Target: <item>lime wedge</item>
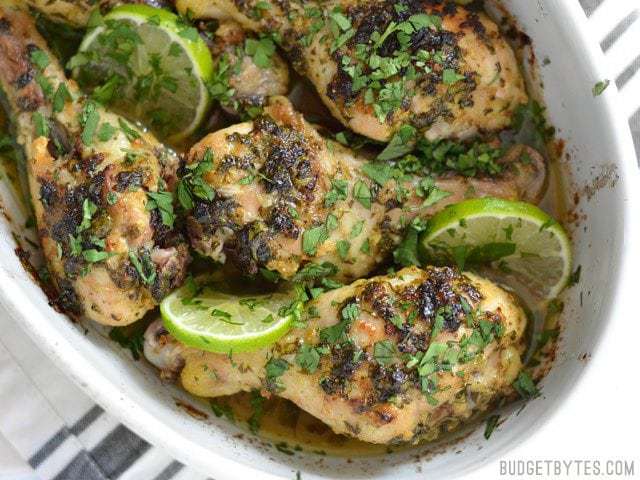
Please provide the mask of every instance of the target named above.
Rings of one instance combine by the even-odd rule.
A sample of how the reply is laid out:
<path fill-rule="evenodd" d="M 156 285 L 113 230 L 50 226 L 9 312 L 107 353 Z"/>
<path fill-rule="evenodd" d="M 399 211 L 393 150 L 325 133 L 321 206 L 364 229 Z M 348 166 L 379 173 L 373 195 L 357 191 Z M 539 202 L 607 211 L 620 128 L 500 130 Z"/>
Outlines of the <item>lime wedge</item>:
<path fill-rule="evenodd" d="M 255 295 L 236 295 L 224 292 L 225 285 L 211 281 L 201 280 L 196 283 L 190 283 L 176 291 L 162 301 L 160 308 L 165 327 L 181 342 L 192 347 L 217 353 L 242 352 L 253 351 L 274 343 L 289 330 L 294 319 L 299 316 L 302 310 L 302 302 L 296 300 L 296 294 L 278 293 Z"/>
<path fill-rule="evenodd" d="M 93 94 L 98 100 L 104 100 L 117 110 L 149 127 L 162 137 L 174 142 L 183 139 L 195 131 L 207 112 L 210 102 L 207 84 L 213 73 L 213 62 L 210 51 L 196 29 L 169 11 L 144 5 L 132 5 L 115 7 L 98 25 L 87 33 L 80 46 L 80 52 L 70 63 L 75 77 L 81 86 L 94 89 Z"/>
<path fill-rule="evenodd" d="M 539 299 L 554 299 L 566 285 L 571 272 L 571 246 L 567 233 L 561 225 L 538 207 L 527 203 L 487 198 L 464 201 L 450 206 L 431 218 L 420 239 L 421 252 L 427 261 L 434 263 L 454 263 L 461 269 L 476 265 L 489 265 L 498 271 L 513 278 Z"/>

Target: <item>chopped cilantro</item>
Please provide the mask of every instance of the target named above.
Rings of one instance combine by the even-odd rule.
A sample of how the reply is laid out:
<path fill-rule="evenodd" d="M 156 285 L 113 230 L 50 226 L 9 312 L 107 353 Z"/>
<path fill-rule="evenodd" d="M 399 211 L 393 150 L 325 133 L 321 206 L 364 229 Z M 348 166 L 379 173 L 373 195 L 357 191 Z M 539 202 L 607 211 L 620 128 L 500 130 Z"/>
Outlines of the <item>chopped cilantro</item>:
<path fill-rule="evenodd" d="M 121 347 L 129 349 L 134 360 L 138 360 L 142 357 L 144 342 L 144 328 L 137 328 L 142 324 L 134 324 L 133 326 L 121 327 L 113 327 L 109 333 L 109 338 L 118 343 Z"/>
<path fill-rule="evenodd" d="M 79 233 L 83 231 L 88 229 L 91 225 L 91 221 L 93 216 L 96 212 L 98 207 L 89 199 L 85 198 L 82 205 L 83 217 L 80 224 L 76 227 L 76 233 Z"/>
<path fill-rule="evenodd" d="M 592 93 L 594 97 L 600 96 L 609 86 L 610 84 L 610 80 L 606 79 L 604 81 L 600 81 L 595 84 L 592 89 Z"/>
<path fill-rule="evenodd" d="M 348 193 L 348 181 L 341 179 L 333 179 L 331 182 L 331 188 L 325 196 L 324 201 L 324 206 L 328 208 L 334 205 L 339 201 L 346 200 Z"/>
<path fill-rule="evenodd" d="M 372 195 L 371 191 L 365 182 L 359 180 L 354 184 L 353 191 L 353 195 L 354 199 L 360 203 L 364 208 L 370 209 L 372 202 Z"/>
<path fill-rule="evenodd" d="M 512 384 L 521 397 L 525 399 L 532 399 L 540 395 L 540 391 L 536 386 L 531 377 L 527 372 L 521 371 L 518 376 L 516 380 Z"/>
<path fill-rule="evenodd" d="M 250 55 L 254 63 L 259 67 L 263 69 L 271 68 L 271 56 L 275 53 L 276 47 L 274 41 L 268 37 L 263 37 L 259 39 L 248 38 L 245 42 L 245 51 L 247 55 Z"/>
<path fill-rule="evenodd" d="M 104 260 L 110 257 L 112 254 L 108 252 L 103 251 L 99 251 L 95 249 L 90 249 L 88 250 L 83 250 L 82 254 L 85 260 L 90 263 L 96 263 Z"/>
<path fill-rule="evenodd" d="M 80 116 L 80 123 L 84 129 L 81 134 L 81 138 L 84 145 L 91 146 L 93 142 L 94 136 L 95 136 L 100 118 L 95 102 L 90 101 L 86 103 Z"/>
<path fill-rule="evenodd" d="M 574 272 L 570 275 L 568 280 L 567 287 L 571 287 L 579 283 L 581 275 L 581 265 L 579 265 Z"/>
<path fill-rule="evenodd" d="M 351 230 L 349 235 L 350 239 L 354 239 L 356 238 L 362 233 L 364 225 L 364 220 L 360 220 L 354 224 Z"/>
<path fill-rule="evenodd" d="M 278 379 L 287 371 L 289 367 L 289 363 L 285 360 L 281 358 L 277 358 L 271 357 L 265 366 L 265 370 L 267 386 L 269 389 L 277 391 L 283 389 Z"/>
<path fill-rule="evenodd" d="M 384 186 L 389 180 L 393 178 L 393 168 L 387 163 L 377 162 L 372 163 L 367 163 L 362 166 L 362 172 L 381 186 Z"/>
<path fill-rule="evenodd" d="M 260 393 L 260 391 L 256 389 L 251 391 L 251 395 L 250 404 L 252 408 L 252 413 L 248 420 L 248 424 L 251 432 L 255 434 L 259 431 L 260 427 L 260 423 L 264 412 L 263 410 L 265 399 Z"/>
<path fill-rule="evenodd" d="M 121 129 L 129 141 L 132 142 L 142 137 L 139 132 L 134 128 L 129 125 L 126 121 L 119 117 L 118 122 Z"/>
<path fill-rule="evenodd" d="M 303 344 L 296 355 L 295 360 L 296 364 L 302 369 L 312 374 L 316 371 L 319 365 L 321 356 L 317 348 L 306 344 Z"/>
<path fill-rule="evenodd" d="M 35 127 L 36 137 L 49 137 L 49 125 L 48 121 L 41 113 L 37 111 L 33 113 L 33 120 Z"/>
<path fill-rule="evenodd" d="M 53 100 L 52 109 L 54 113 L 62 111 L 66 102 L 72 99 L 70 94 L 65 84 L 61 82 L 58 86 Z"/>
<path fill-rule="evenodd" d="M 143 252 L 140 258 L 134 251 L 130 250 L 129 253 L 129 260 L 136 270 L 142 282 L 147 285 L 152 285 L 155 281 L 157 274 L 155 266 L 147 252 Z"/>
<path fill-rule="evenodd" d="M 30 57 L 31 61 L 39 68 L 37 69 L 43 70 L 50 64 L 50 60 L 47 54 L 43 51 L 39 49 L 35 49 L 31 52 Z"/>
<path fill-rule="evenodd" d="M 447 85 L 452 85 L 465 78 L 465 76 L 460 74 L 456 73 L 454 69 L 444 69 L 443 72 L 442 76 L 443 80 L 443 83 Z"/>
<path fill-rule="evenodd" d="M 190 164 L 186 166 L 186 172 L 179 181 L 176 190 L 178 201 L 185 210 L 190 210 L 194 208 L 194 200 L 195 198 L 207 201 L 212 201 L 215 196 L 215 192 L 211 186 L 204 180 L 203 175 L 213 169 L 213 152 L 208 147 L 201 160 Z"/>
<path fill-rule="evenodd" d="M 330 262 L 324 262 L 321 264 L 311 262 L 305 265 L 296 273 L 292 280 L 295 282 L 299 282 L 307 280 L 315 280 L 334 275 L 338 272 L 337 266 Z"/>
<path fill-rule="evenodd" d="M 220 399 L 211 398 L 210 401 L 210 405 L 211 409 L 215 416 L 219 418 L 226 417 L 230 422 L 235 422 L 235 416 L 233 411 L 230 405 Z"/>
<path fill-rule="evenodd" d="M 346 240 L 339 240 L 336 244 L 336 249 L 339 255 L 342 260 L 346 260 L 348 256 L 350 248 L 350 242 Z"/>
<path fill-rule="evenodd" d="M 500 415 L 495 414 L 497 415 L 492 415 L 487 418 L 486 425 L 484 433 L 484 437 L 487 441 L 490 438 L 498 423 L 500 419 Z"/>
<path fill-rule="evenodd" d="M 375 343 L 373 353 L 375 360 L 379 363 L 383 365 L 388 365 L 392 363 L 395 355 L 396 349 L 394 344 L 389 340 L 384 340 Z"/>
<path fill-rule="evenodd" d="M 351 322 L 357 319 L 360 315 L 360 311 L 357 303 L 353 302 L 350 302 L 342 309 L 341 314 L 342 318 L 347 321 Z"/>
<path fill-rule="evenodd" d="M 175 217 L 173 206 L 173 196 L 171 192 L 167 191 L 158 191 L 156 192 L 147 192 L 148 200 L 146 205 L 146 209 L 148 212 L 157 208 L 161 216 L 162 223 L 169 228 L 173 228 L 176 216 Z"/>
<path fill-rule="evenodd" d="M 380 161 L 388 161 L 405 155 L 413 150 L 417 131 L 416 128 L 410 125 L 404 125 L 399 128 L 383 151 L 378 155 L 377 160 Z"/>
<path fill-rule="evenodd" d="M 325 225 L 320 225 L 307 230 L 303 233 L 303 242 L 302 246 L 303 252 L 309 255 L 315 255 L 317 251 L 318 246 L 324 242 L 328 238 L 328 234 L 327 229 Z"/>
<path fill-rule="evenodd" d="M 108 141 L 112 139 L 117 130 L 114 126 L 107 122 L 105 122 L 100 125 L 99 131 L 98 129 L 97 136 L 99 141 L 104 142 Z"/>
<path fill-rule="evenodd" d="M 420 265 L 420 261 L 418 257 L 418 237 L 419 231 L 415 228 L 409 227 L 405 236 L 399 246 L 393 252 L 394 261 L 400 265 L 405 266 Z"/>
<path fill-rule="evenodd" d="M 368 238 L 367 239 L 366 238 L 362 244 L 361 243 L 360 252 L 361 252 L 367 255 L 371 254 L 370 253 L 370 242 Z"/>

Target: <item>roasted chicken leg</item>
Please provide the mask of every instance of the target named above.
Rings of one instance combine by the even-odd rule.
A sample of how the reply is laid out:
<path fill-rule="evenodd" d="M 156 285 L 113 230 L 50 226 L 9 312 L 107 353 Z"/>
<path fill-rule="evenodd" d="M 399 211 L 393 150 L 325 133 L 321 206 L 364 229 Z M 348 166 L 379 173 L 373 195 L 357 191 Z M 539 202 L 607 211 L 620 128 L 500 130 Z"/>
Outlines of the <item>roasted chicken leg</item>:
<path fill-rule="evenodd" d="M 14 3 L 4 0 L 0 6 L 0 85 L 5 93 L 14 125 L 17 142 L 24 150 L 31 196 L 38 232 L 51 277 L 59 293 L 58 304 L 69 314 L 86 317 L 103 324 L 126 325 L 140 318 L 183 281 L 189 256 L 187 246 L 173 229 L 172 196 L 166 191 L 163 172 L 175 171 L 176 157 L 152 136 L 141 131 L 82 95 L 73 82 L 66 79 L 62 69 L 35 28 L 32 18 L 21 8 L 21 2 Z"/>
<path fill-rule="evenodd" d="M 513 51 L 501 35 L 497 26 L 485 13 L 451 1 L 428 0 L 345 0 L 290 2 L 251 0 L 241 2 L 229 0 L 177 0 L 176 7 L 183 13 L 189 12 L 194 18 L 209 17 L 235 20 L 250 30 L 278 36 L 294 67 L 309 78 L 334 116 L 355 132 L 380 141 L 388 141 L 401 125 L 412 124 L 430 140 L 449 138 L 463 139 L 482 131 L 496 131 L 508 126 L 517 107 L 527 101 L 524 83 Z"/>
<path fill-rule="evenodd" d="M 275 271 L 285 278 L 292 278 L 307 262 L 328 263 L 338 266 L 337 278 L 351 280 L 365 276 L 384 261 L 400 242 L 408 224 L 418 216 L 430 215 L 449 204 L 471 197 L 491 196 L 537 202 L 543 190 L 546 170 L 543 158 L 535 150 L 521 146 L 513 147 L 501 161 L 504 170 L 494 177 L 470 178 L 449 174 L 435 178 L 405 174 L 383 162 L 368 162 L 340 144 L 323 138 L 283 97 L 273 97 L 261 117 L 207 135 L 189 151 L 186 170 L 181 174 L 190 176 L 189 182 L 203 182 L 211 190 L 204 196 L 199 184 L 193 184 L 187 225 L 192 245 L 198 252 L 221 262 L 230 258 L 243 273 L 256 274 L 261 267 Z M 178 188 L 178 198 L 188 195 Z"/>
<path fill-rule="evenodd" d="M 521 371 L 526 315 L 511 295 L 490 282 L 470 273 L 461 274 L 450 268 L 427 267 L 423 270 L 411 267 L 391 275 L 356 281 L 351 285 L 324 293 L 307 305 L 308 327 L 294 330 L 273 346 L 253 353 L 221 355 L 186 347 L 171 337 L 159 322 L 152 324 L 145 335 L 145 356 L 168 376 L 178 374 L 185 389 L 198 396 L 213 397 L 258 389 L 265 395 L 277 395 L 288 399 L 327 424 L 337 433 L 348 435 L 366 442 L 388 444 L 433 440 L 444 432 L 453 430 L 476 413 L 486 410 L 504 396 L 514 393 L 511 385 Z"/>

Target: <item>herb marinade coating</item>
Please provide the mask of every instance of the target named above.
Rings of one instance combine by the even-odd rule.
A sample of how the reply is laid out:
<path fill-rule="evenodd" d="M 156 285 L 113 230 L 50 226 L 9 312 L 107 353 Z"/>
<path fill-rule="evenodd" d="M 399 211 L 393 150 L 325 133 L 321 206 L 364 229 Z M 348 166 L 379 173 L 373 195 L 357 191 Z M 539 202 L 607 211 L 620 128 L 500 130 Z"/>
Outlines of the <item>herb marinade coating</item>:
<path fill-rule="evenodd" d="M 185 172 L 190 179 L 177 190 L 178 198 L 188 210 L 187 226 L 192 245 L 198 252 L 222 263 L 230 259 L 243 273 L 254 275 L 261 269 L 273 271 L 287 279 L 305 274 L 300 270 L 310 263 L 321 264 L 328 262 L 335 278 L 353 280 L 367 275 L 386 260 L 401 241 L 407 226 L 416 218 L 429 216 L 448 205 L 470 197 L 492 196 L 507 199 L 537 201 L 544 190 L 546 171 L 544 159 L 535 150 L 522 146 L 513 146 L 498 162 L 502 172 L 493 176 L 479 174 L 475 178 L 449 172 L 434 177 L 422 171 L 409 172 L 392 162 L 369 162 L 337 142 L 325 139 L 282 97 L 274 97 L 257 119 L 229 127 L 206 136 L 189 151 Z"/>
<path fill-rule="evenodd" d="M 513 394 L 512 384 L 521 370 L 526 317 L 513 296 L 489 281 L 469 273 L 461 274 L 454 269 L 430 267 L 423 269 L 411 267 L 390 275 L 359 280 L 350 285 L 323 293 L 307 304 L 303 324 L 271 347 L 252 353 L 223 355 L 200 351 L 180 344 L 162 329 L 151 327 L 145 341 L 145 353 L 163 369 L 166 376 L 179 375 L 184 389 L 198 396 L 213 397 L 260 389 L 263 395 L 277 395 L 288 399 L 329 425 L 335 432 L 373 443 L 393 444 L 435 439 L 492 406 L 503 397 Z"/>
<path fill-rule="evenodd" d="M 514 53 L 493 21 L 480 9 L 460 5 L 448 0 L 351 0 L 317 1 L 208 0 L 177 0 L 176 7 L 183 13 L 189 12 L 196 17 L 233 19 L 248 29 L 275 37 L 296 70 L 309 78 L 334 116 L 355 132 L 380 141 L 389 141 L 402 125 L 412 125 L 431 141 L 447 138 L 464 139 L 481 132 L 493 132 L 508 127 L 517 108 L 528 100 L 523 79 Z"/>

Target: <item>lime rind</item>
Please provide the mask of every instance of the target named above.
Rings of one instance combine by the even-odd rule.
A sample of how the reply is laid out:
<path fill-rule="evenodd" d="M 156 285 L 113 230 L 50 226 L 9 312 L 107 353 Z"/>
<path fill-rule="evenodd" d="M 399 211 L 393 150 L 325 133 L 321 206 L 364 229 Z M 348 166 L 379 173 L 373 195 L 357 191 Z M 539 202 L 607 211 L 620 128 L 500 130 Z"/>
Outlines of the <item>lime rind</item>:
<path fill-rule="evenodd" d="M 279 308 L 291 303 L 291 295 L 281 294 L 245 296 L 225 294 L 209 286 L 196 296 L 196 302 L 183 303 L 183 299 L 190 297 L 188 287 L 183 287 L 170 295 L 159 305 L 163 322 L 168 331 L 184 344 L 198 349 L 225 354 L 255 351 L 274 343 L 289 331 L 296 316 L 301 315 L 302 303 L 295 304 L 294 310 L 283 316 L 278 315 Z M 226 318 L 213 316 L 214 309 L 230 315 Z M 251 308 L 242 302 L 249 299 L 258 303 Z"/>
<path fill-rule="evenodd" d="M 450 206 L 430 219 L 420 243 L 423 257 L 434 263 L 455 262 L 457 251 L 488 245 L 514 245 L 515 251 L 490 264 L 509 273 L 537 296 L 546 299 L 555 298 L 566 286 L 571 273 L 572 265 L 570 240 L 563 227 L 538 207 L 527 203 L 490 198 L 484 198 L 464 201 Z"/>
<path fill-rule="evenodd" d="M 157 18 L 158 25 L 165 27 L 172 40 L 190 46 L 184 50 L 191 59 L 193 64 L 202 78 L 209 78 L 213 75 L 214 63 L 210 51 L 205 42 L 199 38 L 195 41 L 186 38 L 179 35 L 179 27 L 180 17 L 166 10 L 138 4 L 132 4 L 115 7 L 103 18 L 108 19 L 138 19 L 138 24 L 147 23 L 152 18 Z"/>

